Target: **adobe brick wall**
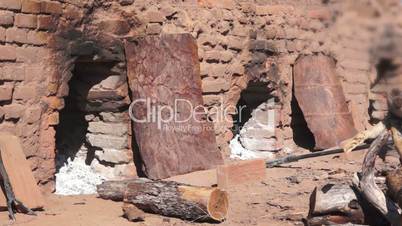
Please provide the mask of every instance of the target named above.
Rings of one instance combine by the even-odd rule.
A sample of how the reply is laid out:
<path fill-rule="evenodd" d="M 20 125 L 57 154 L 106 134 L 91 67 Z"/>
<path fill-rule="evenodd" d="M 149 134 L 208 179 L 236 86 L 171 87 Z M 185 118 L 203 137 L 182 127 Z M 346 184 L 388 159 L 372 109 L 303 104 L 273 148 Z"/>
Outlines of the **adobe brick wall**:
<path fill-rule="evenodd" d="M 397 32 L 401 29 L 402 16 L 398 14 L 398 1 L 378 0 L 375 5 L 370 5 L 369 1 L 331 1 L 324 3 L 318 0 L 280 1 L 261 0 L 247 1 L 236 0 L 130 1 L 114 1 L 68 0 L 0 0 L 0 130 L 14 133 L 23 140 L 23 146 L 38 182 L 46 188 L 52 188 L 55 169 L 55 127 L 58 123 L 58 113 L 64 106 L 64 98 L 69 92 L 68 86 L 75 59 L 95 49 L 102 57 L 124 61 L 123 39 L 138 35 L 169 33 L 191 33 L 198 41 L 204 103 L 211 109 L 211 118 L 215 120 L 215 132 L 220 150 L 227 154 L 228 142 L 232 137 L 231 129 L 233 123 L 217 119 L 222 112 L 212 112 L 215 106 L 235 106 L 247 84 L 251 80 L 265 80 L 277 85 L 277 90 L 272 94 L 280 100 L 277 104 L 277 147 L 294 147 L 290 124 L 291 118 L 292 68 L 295 61 L 302 54 L 325 53 L 337 60 L 337 71 L 342 81 L 344 91 L 358 130 L 369 127 L 370 116 L 368 110 L 371 102 L 382 99 L 370 92 L 370 84 L 376 73 L 371 50 L 376 43 L 372 41 L 382 34 L 384 25 L 391 26 Z"/>
<path fill-rule="evenodd" d="M 55 154 L 54 145 L 54 128 L 49 123 L 48 118 L 53 115 L 52 107 L 61 108 L 63 104 L 51 103 L 53 99 L 47 97 L 48 78 L 51 73 L 51 66 L 45 62 L 51 61 L 52 53 L 51 49 L 44 47 L 47 42 L 47 37 L 51 35 L 51 31 L 42 23 L 38 28 L 38 17 L 57 17 L 57 13 L 51 10 L 47 10 L 49 4 L 57 4 L 60 13 L 62 9 L 62 4 L 57 2 L 55 3 L 46 2 L 5 0 L 0 2 L 0 63 L 1 117 L 0 130 L 10 132 L 19 136 L 22 140 L 25 153 L 30 161 L 36 177 L 40 183 L 44 183 L 54 176 L 54 158 Z"/>

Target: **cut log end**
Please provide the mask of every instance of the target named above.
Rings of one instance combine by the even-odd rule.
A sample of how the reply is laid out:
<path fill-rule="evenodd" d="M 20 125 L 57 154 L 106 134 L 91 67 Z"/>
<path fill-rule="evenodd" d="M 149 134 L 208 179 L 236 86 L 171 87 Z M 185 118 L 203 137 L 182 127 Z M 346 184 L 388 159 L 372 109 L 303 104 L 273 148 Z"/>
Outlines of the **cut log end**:
<path fill-rule="evenodd" d="M 227 192 L 217 189 L 216 189 L 211 192 L 207 207 L 208 214 L 210 215 L 212 219 L 218 221 L 224 221 L 227 215 L 229 202 Z"/>
<path fill-rule="evenodd" d="M 229 202 L 228 200 L 228 196 L 227 192 L 222 190 L 218 188 L 198 187 L 187 186 L 185 185 L 181 185 L 177 187 L 181 194 L 181 198 L 189 202 L 197 204 L 201 208 L 208 214 L 208 218 L 217 221 L 224 221 L 227 215 Z"/>

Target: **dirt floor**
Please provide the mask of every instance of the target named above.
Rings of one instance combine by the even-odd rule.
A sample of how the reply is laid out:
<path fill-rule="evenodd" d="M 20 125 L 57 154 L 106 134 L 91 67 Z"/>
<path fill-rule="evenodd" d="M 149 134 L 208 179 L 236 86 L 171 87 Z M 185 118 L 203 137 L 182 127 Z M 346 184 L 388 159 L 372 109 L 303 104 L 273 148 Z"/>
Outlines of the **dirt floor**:
<path fill-rule="evenodd" d="M 323 185 L 330 182 L 337 183 L 344 183 L 350 180 L 354 172 L 359 171 L 365 151 L 351 153 L 348 158 L 338 155 L 327 156 L 293 163 L 280 168 L 267 169 L 267 175 L 264 181 L 251 184 L 237 186 L 229 190 L 230 200 L 230 208 L 227 220 L 219 225 L 260 225 L 268 226 L 303 225 L 301 219 L 307 216 L 308 210 L 309 197 L 315 186 Z M 136 225 L 147 225 L 151 226 L 162 225 L 214 225 L 206 223 L 195 223 L 173 218 L 169 218 L 151 214 L 146 215 L 145 221 L 135 223 L 129 222 L 122 217 L 121 203 L 99 199 L 94 196 L 61 196 L 51 195 L 46 197 L 48 202 L 45 211 L 38 212 L 38 216 L 34 217 L 17 214 L 17 220 L 13 225 L 40 226 L 108 226 L 117 225 L 121 226 Z M 172 178 L 177 181 L 198 185 L 212 185 L 216 183 L 216 178 L 213 171 L 203 171 Z M 0 212 L 0 226 L 9 225 L 6 212 Z M 378 168 L 389 166 L 383 164 L 382 160 L 378 160 Z M 396 162 L 397 158 L 389 157 L 392 161 Z"/>

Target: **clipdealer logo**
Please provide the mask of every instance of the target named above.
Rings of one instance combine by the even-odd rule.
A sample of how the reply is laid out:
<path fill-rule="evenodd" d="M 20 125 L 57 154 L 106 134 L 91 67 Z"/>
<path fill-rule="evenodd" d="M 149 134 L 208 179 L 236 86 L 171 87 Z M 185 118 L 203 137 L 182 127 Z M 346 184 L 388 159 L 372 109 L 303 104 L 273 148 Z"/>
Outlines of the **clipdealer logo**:
<path fill-rule="evenodd" d="M 215 130 L 207 126 L 204 122 L 223 122 L 237 125 L 235 124 L 240 123 L 232 117 L 237 114 L 237 119 L 242 119 L 247 107 L 246 105 L 238 106 L 228 105 L 230 106 L 223 106 L 223 105 L 207 107 L 203 105 L 195 105 L 190 101 L 186 99 L 175 99 L 172 104 L 162 104 L 151 98 L 141 98 L 133 101 L 129 107 L 129 117 L 136 123 L 156 123 L 158 129 L 182 131 L 182 132 L 190 130 L 198 131 L 203 130 Z M 266 113 L 268 124 L 273 125 L 274 115 L 273 111 L 268 110 Z M 269 100 L 268 105 L 274 106 L 274 101 Z M 220 103 L 224 103 L 222 96 L 220 102 Z M 205 125 L 207 127 L 200 128 Z"/>

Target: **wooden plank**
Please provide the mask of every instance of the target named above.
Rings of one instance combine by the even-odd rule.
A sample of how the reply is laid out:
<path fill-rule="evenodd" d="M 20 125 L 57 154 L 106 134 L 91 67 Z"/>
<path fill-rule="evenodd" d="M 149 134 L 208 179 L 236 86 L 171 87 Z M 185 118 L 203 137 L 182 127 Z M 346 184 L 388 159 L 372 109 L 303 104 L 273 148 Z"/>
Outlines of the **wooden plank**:
<path fill-rule="evenodd" d="M 149 178 L 158 179 L 216 167 L 223 162 L 221 153 L 218 151 L 212 122 L 206 120 L 206 114 L 193 114 L 195 107 L 203 105 L 197 46 L 193 37 L 189 34 L 165 34 L 158 36 L 148 36 L 135 38 L 126 42 L 125 47 L 127 61 L 129 85 L 131 90 L 133 103 L 130 111 L 136 119 L 144 119 L 146 122 L 133 121 L 134 134 L 136 139 L 144 166 L 144 172 Z M 165 120 L 172 116 L 172 120 Z M 161 122 L 162 116 L 165 122 Z"/>
<path fill-rule="evenodd" d="M 217 179 L 218 187 L 223 189 L 227 189 L 234 186 L 243 184 L 247 183 L 251 183 L 261 181 L 266 178 L 266 168 L 264 159 L 256 159 L 252 160 L 247 160 L 221 165 L 217 167 Z"/>
<path fill-rule="evenodd" d="M 334 60 L 327 56 L 323 55 L 309 55 L 302 57 L 296 61 L 294 68 L 294 94 L 306 120 L 308 127 L 313 134 L 315 139 L 315 149 L 325 149 L 338 146 L 345 140 L 353 136 L 357 133 L 352 116 L 348 108 L 341 84 L 337 76 L 335 69 L 335 64 Z"/>
<path fill-rule="evenodd" d="M 10 179 L 11 184 L 16 197 L 19 200 L 23 203 L 29 208 L 34 209 L 39 209 L 44 207 L 44 201 L 43 197 L 35 180 L 28 161 L 27 161 L 18 137 L 5 133 L 0 133 L 0 149 L 5 168 Z M 0 208 L 2 209 L 7 207 L 6 203 L 6 199 L 4 193 L 0 191 Z"/>

